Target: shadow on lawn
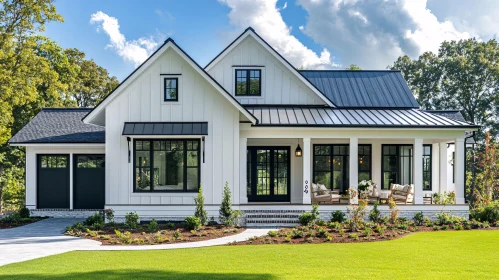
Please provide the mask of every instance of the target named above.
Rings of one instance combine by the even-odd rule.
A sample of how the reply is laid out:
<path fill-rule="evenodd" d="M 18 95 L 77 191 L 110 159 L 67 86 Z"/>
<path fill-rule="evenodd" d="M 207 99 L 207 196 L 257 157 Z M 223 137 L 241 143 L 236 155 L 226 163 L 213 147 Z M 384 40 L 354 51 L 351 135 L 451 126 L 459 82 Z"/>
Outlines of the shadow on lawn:
<path fill-rule="evenodd" d="M 99 271 L 79 273 L 70 273 L 54 275 L 48 274 L 29 274 L 7 275 L 0 276 L 0 279 L 43 279 L 53 279 L 57 280 L 62 279 L 216 279 L 225 279 L 252 280 L 260 279 L 269 280 L 278 279 L 275 276 L 267 274 L 238 274 L 230 273 L 226 274 L 212 273 L 186 273 L 174 271 L 165 271 L 159 270 L 155 271 L 149 270 L 127 270 L 123 271 L 111 270 L 105 270 L 103 271 Z"/>

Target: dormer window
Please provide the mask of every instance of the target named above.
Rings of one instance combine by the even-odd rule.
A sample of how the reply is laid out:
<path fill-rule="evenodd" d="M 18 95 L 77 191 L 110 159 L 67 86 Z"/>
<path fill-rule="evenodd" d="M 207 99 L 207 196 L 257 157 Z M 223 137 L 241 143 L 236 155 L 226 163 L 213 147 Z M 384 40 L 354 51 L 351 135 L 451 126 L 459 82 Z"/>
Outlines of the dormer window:
<path fill-rule="evenodd" d="M 261 96 L 261 69 L 236 69 L 235 72 L 236 81 L 235 88 L 235 96 Z"/>
<path fill-rule="evenodd" d="M 178 101 L 178 78 L 164 78 L 164 100 L 165 102 L 172 101 Z"/>

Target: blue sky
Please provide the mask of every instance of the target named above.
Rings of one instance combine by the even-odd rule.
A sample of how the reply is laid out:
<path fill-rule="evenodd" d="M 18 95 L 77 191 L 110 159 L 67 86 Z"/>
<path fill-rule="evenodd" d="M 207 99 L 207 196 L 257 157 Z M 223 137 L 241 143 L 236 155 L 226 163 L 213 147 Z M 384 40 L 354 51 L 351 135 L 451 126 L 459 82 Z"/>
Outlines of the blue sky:
<path fill-rule="evenodd" d="M 374 0 L 233 0 L 137 1 L 57 0 L 55 4 L 59 13 L 65 18 L 65 23 L 49 23 L 44 34 L 56 41 L 64 48 L 79 48 L 121 81 L 167 38 L 171 37 L 192 57 L 201 65 L 205 65 L 248 26 L 252 26 L 268 42 L 295 66 L 311 69 L 325 69 L 344 68 L 353 63 L 365 69 L 384 69 L 401 55 L 416 57 L 425 51 L 437 51 L 442 40 L 456 40 L 474 37 L 484 41 L 495 37 L 499 26 L 499 20 L 495 15 L 499 13 L 499 1 L 489 0 L 479 0 L 472 2 L 465 0 L 402 0 L 396 1 Z"/>

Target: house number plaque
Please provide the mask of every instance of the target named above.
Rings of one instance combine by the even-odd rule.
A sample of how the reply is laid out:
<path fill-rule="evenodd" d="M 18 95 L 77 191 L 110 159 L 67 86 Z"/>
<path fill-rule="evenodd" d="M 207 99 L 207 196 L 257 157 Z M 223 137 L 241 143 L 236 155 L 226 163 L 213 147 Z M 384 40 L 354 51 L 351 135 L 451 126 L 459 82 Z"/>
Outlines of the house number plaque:
<path fill-rule="evenodd" d="M 304 193 L 308 194 L 309 190 L 308 192 L 308 180 L 305 180 L 305 188 Z"/>

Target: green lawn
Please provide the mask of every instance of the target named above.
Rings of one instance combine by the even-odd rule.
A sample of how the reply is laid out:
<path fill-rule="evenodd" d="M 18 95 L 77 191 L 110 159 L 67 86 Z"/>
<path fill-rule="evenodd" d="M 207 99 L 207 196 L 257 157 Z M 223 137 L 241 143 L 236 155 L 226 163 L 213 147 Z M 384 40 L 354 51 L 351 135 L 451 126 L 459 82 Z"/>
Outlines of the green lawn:
<path fill-rule="evenodd" d="M 154 251 L 75 252 L 0 267 L 0 279 L 155 279 L 159 278 L 174 279 L 400 279 L 499 279 L 499 231 L 484 231 L 430 232 L 417 233 L 397 240 L 369 243 L 343 244 L 234 246 L 176 250 Z"/>

